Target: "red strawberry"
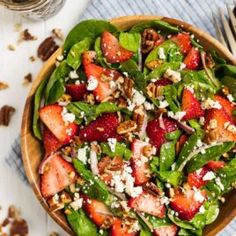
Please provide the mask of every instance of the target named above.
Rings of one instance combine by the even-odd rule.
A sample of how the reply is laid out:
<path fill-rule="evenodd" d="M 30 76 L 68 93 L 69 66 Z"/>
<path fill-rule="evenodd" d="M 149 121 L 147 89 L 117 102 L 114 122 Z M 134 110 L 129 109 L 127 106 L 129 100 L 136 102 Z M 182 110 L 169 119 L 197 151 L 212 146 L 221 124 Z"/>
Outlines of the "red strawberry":
<path fill-rule="evenodd" d="M 118 72 L 116 72 L 113 70 L 106 69 L 102 67 L 98 66 L 94 64 L 87 64 L 85 67 L 85 73 L 88 79 L 93 78 L 94 78 L 98 81 L 98 85 L 96 89 L 93 90 L 93 94 L 95 95 L 96 100 L 101 101 L 103 100 L 113 93 L 114 89 L 113 87 L 112 89 L 108 80 L 106 81 L 102 78 L 104 74 L 106 77 L 109 73 L 109 77 L 111 77 L 114 81 L 117 77 Z"/>
<path fill-rule="evenodd" d="M 117 38 L 109 32 L 103 32 L 101 39 L 101 47 L 103 54 L 109 63 L 120 63 L 129 60 L 133 55 L 134 54 L 130 51 L 122 47 L 121 46 Z"/>
<path fill-rule="evenodd" d="M 204 116 L 204 111 L 201 107 L 201 104 L 197 99 L 190 89 L 185 88 L 182 95 L 182 110 L 186 112 L 185 117 L 184 115 L 183 120 L 187 120 L 201 118 L 199 117 Z"/>
<path fill-rule="evenodd" d="M 105 221 L 112 220 L 112 214 L 108 208 L 104 203 L 94 199 L 91 199 L 85 196 L 83 196 L 84 201 L 83 202 L 83 207 L 86 212 L 91 219 L 97 226 L 101 226 Z"/>
<path fill-rule="evenodd" d="M 72 97 L 72 101 L 79 101 L 83 100 L 84 96 L 87 92 L 86 85 L 83 83 L 79 84 L 70 84 L 66 85 L 66 93 L 67 93 Z"/>
<path fill-rule="evenodd" d="M 42 175 L 41 176 L 40 189 L 41 187 L 41 193 L 44 198 L 47 198 L 53 196 L 57 193 L 61 191 L 74 182 L 75 182 L 76 178 L 76 173 L 72 165 L 66 161 L 58 154 L 53 154 L 49 156 L 41 163 L 40 171 Z"/>
<path fill-rule="evenodd" d="M 192 70 L 196 70 L 199 66 L 201 61 L 200 54 L 199 50 L 198 49 L 193 47 L 189 52 L 185 58 L 183 62 L 186 66 L 186 69 Z"/>
<path fill-rule="evenodd" d="M 157 33 L 157 40 L 156 38 L 154 45 L 155 43 L 155 47 L 156 47 L 162 44 L 165 40 L 165 38 L 161 35 Z"/>
<path fill-rule="evenodd" d="M 172 80 L 171 82 L 170 80 L 166 78 L 163 78 L 155 81 L 155 85 L 160 86 L 164 86 L 172 84 Z"/>
<path fill-rule="evenodd" d="M 208 143 L 215 142 L 213 141 L 223 142 L 232 141 L 236 141 L 236 132 L 230 128 L 234 128 L 234 123 L 231 117 L 226 113 L 224 109 L 209 109 L 211 110 L 207 110 L 205 117 L 205 123 L 204 127 L 205 131 L 205 138 Z"/>
<path fill-rule="evenodd" d="M 175 121 L 171 119 L 164 117 L 158 117 L 160 118 L 149 121 L 146 129 L 147 133 L 147 134 L 150 139 L 151 144 L 153 145 L 159 150 L 162 144 L 166 142 L 165 135 L 165 134 L 176 130 L 177 129 L 177 125 Z"/>
<path fill-rule="evenodd" d="M 142 141 L 135 139 L 131 145 L 131 149 L 133 153 L 131 160 L 131 164 L 133 172 L 132 173 L 133 176 L 135 180 L 135 185 L 141 185 L 147 182 L 150 178 L 150 171 L 148 163 L 148 159 L 144 157 L 143 156 L 142 151 L 143 153 L 143 148 L 148 145 L 148 144 Z"/>
<path fill-rule="evenodd" d="M 79 136 L 81 140 L 89 142 L 96 141 L 101 141 L 99 142 L 105 141 L 109 138 L 119 138 L 118 133 L 117 135 L 116 129 L 119 123 L 119 121 L 117 115 L 113 113 L 108 113 L 99 117 L 88 125 L 83 128 L 79 131 Z"/>
<path fill-rule="evenodd" d="M 206 194 L 205 190 L 199 191 L 201 190 L 196 191 L 189 189 L 185 189 L 184 191 L 178 190 L 176 188 L 174 196 L 171 199 L 170 205 L 172 209 L 178 213 L 178 217 L 183 220 L 187 220 L 190 221 L 196 214 L 199 210 L 199 209 L 203 204 L 206 198 Z"/>
<path fill-rule="evenodd" d="M 229 116 L 232 117 L 233 114 L 232 114 L 235 109 L 234 105 L 228 100 L 221 96 L 217 95 L 216 96 L 215 94 L 214 99 L 219 102 L 222 107 Z"/>
<path fill-rule="evenodd" d="M 113 158 L 111 158 L 107 156 L 105 156 L 99 161 L 98 166 L 100 176 L 103 181 L 108 184 L 109 183 L 111 182 L 112 176 L 112 171 L 118 171 L 123 170 L 124 164 L 122 157 L 116 156 Z"/>
<path fill-rule="evenodd" d="M 164 225 L 162 226 L 161 226 L 157 228 L 155 228 L 153 233 L 154 235 L 155 236 L 176 236 L 178 231 L 178 227 L 175 225 Z"/>
<path fill-rule="evenodd" d="M 187 33 L 178 33 L 178 34 L 172 37 L 171 40 L 175 42 L 180 48 L 181 51 L 184 55 L 188 54 L 188 53 L 191 49 L 192 48 L 190 35 Z"/>
<path fill-rule="evenodd" d="M 205 185 L 208 181 L 204 181 L 203 178 L 209 171 L 209 169 L 205 167 L 202 167 L 201 169 L 188 174 L 187 180 L 189 185 L 192 187 L 200 188 L 201 187 Z"/>
<path fill-rule="evenodd" d="M 45 153 L 46 156 L 51 153 L 56 151 L 61 147 L 63 146 L 63 143 L 59 141 L 47 127 L 44 127 L 43 132 L 43 141 L 44 145 Z"/>
<path fill-rule="evenodd" d="M 62 115 L 63 107 L 55 104 L 53 105 L 49 105 L 42 107 L 39 111 L 39 116 L 42 121 L 55 136 L 59 141 L 65 144 L 69 142 L 75 135 L 77 133 L 78 127 L 77 125 L 73 123 L 69 123 L 67 124 L 63 119 Z"/>
<path fill-rule="evenodd" d="M 225 166 L 225 162 L 223 161 L 209 161 L 206 165 L 206 167 L 212 170 L 213 171 L 217 171 Z"/>
<path fill-rule="evenodd" d="M 94 51 L 85 51 L 82 56 L 82 61 L 84 66 L 88 65 L 86 64 L 90 64 L 94 63 L 96 56 L 96 52 Z"/>
<path fill-rule="evenodd" d="M 130 198 L 128 202 L 128 206 L 138 211 L 144 212 L 151 215 L 161 218 L 164 218 L 165 216 L 166 209 L 164 204 L 161 203 L 161 197 L 157 196 L 155 196 L 147 192 L 142 192 L 140 195 L 134 198 Z"/>
<path fill-rule="evenodd" d="M 123 220 L 116 218 L 118 219 L 115 219 L 112 225 L 111 229 L 110 236 L 135 236 L 136 234 L 137 233 L 129 232 L 129 227 L 125 224 L 123 224 L 125 223 L 121 221 Z"/>

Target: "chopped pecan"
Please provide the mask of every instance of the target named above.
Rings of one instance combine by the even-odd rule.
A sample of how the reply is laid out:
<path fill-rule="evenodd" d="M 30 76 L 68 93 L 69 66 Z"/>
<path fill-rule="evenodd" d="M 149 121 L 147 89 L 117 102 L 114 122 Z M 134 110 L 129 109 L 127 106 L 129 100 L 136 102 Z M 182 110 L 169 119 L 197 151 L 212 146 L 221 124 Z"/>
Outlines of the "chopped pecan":
<path fill-rule="evenodd" d="M 16 49 L 16 46 L 12 44 L 10 44 L 7 46 L 8 50 L 13 51 L 17 50 Z"/>
<path fill-rule="evenodd" d="M 145 120 L 145 111 L 143 106 L 138 106 L 137 108 L 136 106 L 133 112 L 133 119 L 137 125 L 137 130 L 138 132 L 141 131 L 143 125 Z"/>
<path fill-rule="evenodd" d="M 3 82 L 0 81 L 0 90 L 3 90 L 8 88 L 9 86 L 7 83 Z"/>
<path fill-rule="evenodd" d="M 154 47 L 155 46 L 155 42 L 158 38 L 159 37 L 157 33 L 154 29 L 150 28 L 146 29 L 145 29 L 142 34 L 142 50 L 141 48 L 142 53 L 146 54 L 151 51 Z"/>
<path fill-rule="evenodd" d="M 28 29 L 25 29 L 24 31 L 20 33 L 20 37 L 19 41 L 28 41 L 37 40 L 37 37 L 31 34 Z"/>
<path fill-rule="evenodd" d="M 91 148 L 94 152 L 95 151 L 96 154 L 100 154 L 101 152 L 101 146 L 96 142 L 92 142 L 91 144 Z"/>
<path fill-rule="evenodd" d="M 226 96 L 230 94 L 229 89 L 227 86 L 223 86 L 222 91 L 224 94 L 225 96 L 226 94 Z"/>
<path fill-rule="evenodd" d="M 130 99 L 132 98 L 133 92 L 134 82 L 133 80 L 126 77 L 124 80 L 124 84 L 123 87 L 125 95 Z"/>
<path fill-rule="evenodd" d="M 143 187 L 145 190 L 154 195 L 159 195 L 159 196 L 163 195 L 163 191 L 159 188 L 153 183 L 151 182 L 147 182 Z"/>
<path fill-rule="evenodd" d="M 153 153 L 153 147 L 151 145 L 147 145 L 143 147 L 143 155 L 147 157 L 151 157 Z"/>
<path fill-rule="evenodd" d="M 151 60 L 153 61 L 148 62 L 145 64 L 149 69 L 153 70 L 159 66 L 163 63 L 163 60 L 157 59 L 155 60 Z"/>
<path fill-rule="evenodd" d="M 39 58 L 43 60 L 41 61 L 46 61 L 59 47 L 56 43 L 53 37 L 49 37 L 47 38 L 39 45 L 37 53 Z"/>
<path fill-rule="evenodd" d="M 137 125 L 134 121 L 130 120 L 126 120 L 128 121 L 125 121 L 119 124 L 117 128 L 117 133 L 120 134 L 125 134 L 133 131 L 137 129 Z"/>
<path fill-rule="evenodd" d="M 113 217 L 106 217 L 106 218 L 104 222 L 100 227 L 102 229 L 109 229 L 111 226 L 113 222 Z"/>
<path fill-rule="evenodd" d="M 27 236 L 29 232 L 28 228 L 28 224 L 27 223 L 24 219 L 19 219 L 21 220 L 14 220 L 11 225 L 10 228 L 10 236 L 17 236 L 15 235 L 22 236 Z"/>
<path fill-rule="evenodd" d="M 132 132 L 129 132 L 124 134 L 124 139 L 131 143 L 134 141 L 134 136 Z"/>
<path fill-rule="evenodd" d="M 117 99 L 117 103 L 118 107 L 125 108 L 128 106 L 127 100 L 122 96 L 121 96 Z"/>
<path fill-rule="evenodd" d="M 71 197 L 69 193 L 65 191 L 63 191 L 60 195 L 60 199 L 62 203 L 67 204 L 71 202 L 72 202 L 72 201 Z"/>
<path fill-rule="evenodd" d="M 91 93 L 89 94 L 87 94 L 85 99 L 86 101 L 87 102 L 92 105 L 95 104 L 95 98 L 93 94 Z"/>
<path fill-rule="evenodd" d="M 163 92 L 164 86 L 159 86 L 154 83 L 149 83 L 147 87 L 146 86 L 147 93 L 150 98 L 157 98 L 163 95 Z"/>
<path fill-rule="evenodd" d="M 70 103 L 72 99 L 72 97 L 68 94 L 64 94 L 58 99 L 58 103 Z"/>
<path fill-rule="evenodd" d="M 211 53 L 207 53 L 205 57 L 205 61 L 207 69 L 208 68 L 213 68 L 215 66 L 215 62 L 213 58 L 212 57 Z"/>
<path fill-rule="evenodd" d="M 1 225 L 2 227 L 6 227 L 8 224 L 9 226 L 10 220 L 9 218 L 5 218 L 2 223 Z"/>
<path fill-rule="evenodd" d="M 33 74 L 29 73 L 28 74 L 24 76 L 24 78 L 23 85 L 27 85 L 32 82 L 32 75 Z"/>
<path fill-rule="evenodd" d="M 61 29 L 59 28 L 55 28 L 53 29 L 52 30 L 52 34 L 57 38 L 63 41 L 64 40 L 64 36 Z"/>
<path fill-rule="evenodd" d="M 32 63 L 33 62 L 36 60 L 35 55 L 34 57 L 33 55 L 29 57 L 29 59 Z"/>
<path fill-rule="evenodd" d="M 50 211 L 54 212 L 64 208 L 64 203 L 60 201 L 59 195 L 57 193 L 56 195 L 48 199 L 47 201 L 50 208 Z"/>
<path fill-rule="evenodd" d="M 8 126 L 10 121 L 11 115 L 15 112 L 15 108 L 12 107 L 7 105 L 4 105 L 0 110 L 0 125 L 7 126 Z"/>

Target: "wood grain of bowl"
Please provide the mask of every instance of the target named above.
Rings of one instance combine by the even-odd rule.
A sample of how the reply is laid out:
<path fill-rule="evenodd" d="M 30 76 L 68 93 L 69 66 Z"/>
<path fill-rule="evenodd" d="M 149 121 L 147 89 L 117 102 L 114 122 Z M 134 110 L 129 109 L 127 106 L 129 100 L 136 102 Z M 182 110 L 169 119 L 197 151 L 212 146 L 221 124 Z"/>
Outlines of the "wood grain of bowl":
<path fill-rule="evenodd" d="M 67 232 L 71 235 L 74 235 L 67 223 L 65 218 L 61 212 L 57 212 L 53 213 L 49 211 L 49 208 L 46 202 L 41 195 L 39 185 L 39 181 L 38 168 L 41 161 L 43 152 L 42 151 L 40 142 L 33 136 L 32 127 L 33 100 L 36 89 L 42 80 L 48 78 L 55 67 L 55 63 L 57 56 L 61 54 L 62 50 L 61 48 L 56 51 L 44 65 L 36 79 L 33 83 L 32 87 L 26 101 L 22 120 L 21 137 L 22 156 L 25 170 L 28 180 L 36 196 L 41 204 L 51 217 Z M 180 26 L 185 30 L 193 33 L 203 46 L 208 49 L 213 49 L 217 51 L 219 55 L 228 60 L 231 64 L 236 65 L 236 58 L 222 45 L 215 39 L 207 33 L 193 26 L 181 21 L 175 19 L 157 16 L 145 16 L 141 15 L 139 16 L 131 16 L 116 18 L 109 21 L 121 29 L 128 29 L 135 24 L 138 23 L 156 19 L 160 19 L 174 25 Z M 236 191 L 233 191 L 227 195 L 225 204 L 222 204 L 220 213 L 216 221 L 212 224 L 206 227 L 204 231 L 204 235 L 211 236 L 215 235 L 227 225 L 236 215 Z"/>

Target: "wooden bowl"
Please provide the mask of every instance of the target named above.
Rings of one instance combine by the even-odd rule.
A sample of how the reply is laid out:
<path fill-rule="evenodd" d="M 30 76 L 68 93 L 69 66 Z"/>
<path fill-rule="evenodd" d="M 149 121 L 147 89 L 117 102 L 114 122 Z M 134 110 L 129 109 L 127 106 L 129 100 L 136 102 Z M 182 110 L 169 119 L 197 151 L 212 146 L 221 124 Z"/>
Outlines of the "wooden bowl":
<path fill-rule="evenodd" d="M 55 63 L 57 56 L 61 54 L 62 50 L 61 48 L 56 51 L 44 65 L 37 78 L 33 83 L 32 87 L 26 101 L 22 122 L 21 137 L 21 144 L 23 161 L 25 170 L 28 180 L 31 185 L 36 196 L 41 204 L 51 217 L 67 232 L 71 235 L 74 235 L 67 223 L 65 218 L 61 212 L 57 212 L 53 213 L 49 211 L 49 208 L 46 202 L 41 195 L 39 185 L 39 179 L 38 168 L 42 158 L 42 151 L 40 142 L 34 137 L 32 130 L 32 122 L 33 100 L 36 89 L 42 80 L 49 77 L 55 67 Z M 175 19 L 157 16 L 144 16 L 129 16 L 112 19 L 111 22 L 121 30 L 128 29 L 137 23 L 143 22 L 156 19 L 160 19 L 174 25 L 180 26 L 185 30 L 194 34 L 195 36 L 205 48 L 215 50 L 224 58 L 234 65 L 236 65 L 236 60 L 230 52 L 214 38 L 204 31 L 186 23 Z M 213 236 L 227 225 L 236 215 L 236 196 L 235 191 L 226 196 L 226 203 L 222 204 L 220 214 L 215 222 L 204 229 L 204 235 Z"/>

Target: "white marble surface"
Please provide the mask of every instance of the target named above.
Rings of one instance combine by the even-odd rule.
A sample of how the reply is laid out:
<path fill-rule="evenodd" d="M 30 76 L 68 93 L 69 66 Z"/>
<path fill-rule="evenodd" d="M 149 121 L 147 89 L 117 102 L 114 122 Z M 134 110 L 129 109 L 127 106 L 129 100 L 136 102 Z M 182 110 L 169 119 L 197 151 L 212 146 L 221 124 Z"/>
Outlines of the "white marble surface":
<path fill-rule="evenodd" d="M 50 219 L 37 201 L 31 189 L 23 183 L 11 169 L 5 164 L 4 159 L 14 139 L 16 138 L 20 131 L 21 120 L 25 99 L 31 86 L 26 87 L 22 86 L 22 82 L 25 75 L 30 72 L 35 76 L 41 68 L 42 63 L 39 59 L 33 63 L 28 60 L 31 55 L 36 55 L 37 48 L 40 42 L 48 36 L 53 28 L 61 28 L 66 35 L 72 26 L 78 22 L 79 16 L 86 7 L 88 0 L 67 0 L 65 5 L 61 11 L 54 17 L 46 21 L 34 22 L 19 16 L 0 7 L 0 80 L 9 83 L 10 88 L 0 92 L 0 107 L 6 104 L 15 107 L 16 111 L 13 116 L 9 127 L 0 127 L 0 205 L 2 209 L 0 212 L 0 221 L 6 215 L 6 211 L 9 205 L 13 204 L 19 207 L 22 211 L 22 215 L 29 223 L 30 236 L 45 236 L 54 231 L 58 232 L 61 236 L 68 235 L 61 229 Z M 16 44 L 20 33 L 14 32 L 14 24 L 19 23 L 23 24 L 23 29 L 28 28 L 30 32 L 38 37 L 38 41 L 24 42 L 16 47 L 16 51 L 10 51 L 6 48 L 8 44 Z"/>

